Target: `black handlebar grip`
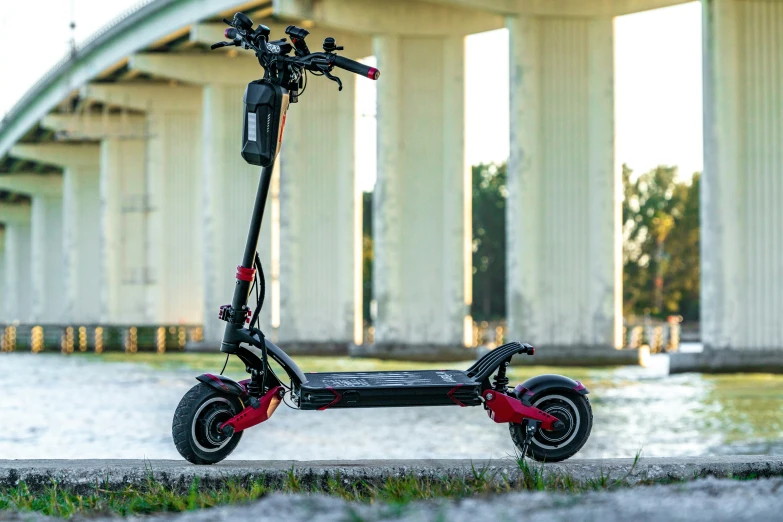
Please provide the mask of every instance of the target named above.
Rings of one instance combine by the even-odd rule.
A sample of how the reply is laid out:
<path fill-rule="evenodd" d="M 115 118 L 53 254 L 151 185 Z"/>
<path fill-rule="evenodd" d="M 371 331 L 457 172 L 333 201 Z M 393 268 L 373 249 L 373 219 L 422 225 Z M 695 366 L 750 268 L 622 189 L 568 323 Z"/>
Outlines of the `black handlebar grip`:
<path fill-rule="evenodd" d="M 364 76 L 373 80 L 377 80 L 380 75 L 380 71 L 376 68 L 368 66 L 347 58 L 340 56 L 336 56 L 333 62 L 334 66 L 341 68 L 350 72 Z"/>

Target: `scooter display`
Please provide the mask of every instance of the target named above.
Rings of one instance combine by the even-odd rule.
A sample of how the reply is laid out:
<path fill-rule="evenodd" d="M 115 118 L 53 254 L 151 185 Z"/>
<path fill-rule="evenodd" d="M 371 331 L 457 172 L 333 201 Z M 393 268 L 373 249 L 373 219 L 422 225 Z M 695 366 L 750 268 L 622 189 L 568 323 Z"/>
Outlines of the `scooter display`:
<path fill-rule="evenodd" d="M 242 262 L 237 268 L 235 289 L 231 304 L 220 307 L 219 318 L 227 322 L 220 351 L 240 358 L 250 378 L 237 382 L 221 374 L 203 374 L 181 400 L 174 415 L 172 432 L 177 451 L 193 464 L 213 464 L 223 460 L 236 448 L 245 430 L 268 420 L 286 396 L 291 407 L 302 410 L 351 408 L 429 406 L 483 406 L 494 423 L 508 423 L 512 439 L 520 454 L 541 461 L 554 462 L 569 458 L 581 449 L 590 435 L 593 420 L 587 389 L 579 382 L 560 375 L 539 375 L 511 389 L 506 372 L 513 355 L 534 355 L 534 346 L 514 341 L 490 351 L 465 370 L 304 373 L 282 349 L 270 341 L 256 325 L 264 299 L 265 283 L 257 246 L 274 163 L 280 148 L 288 103 L 296 103 L 306 87 L 308 73 L 335 81 L 342 90 L 341 79 L 331 74 L 336 67 L 377 81 L 379 70 L 335 54 L 342 49 L 333 38 L 325 38 L 322 52 L 310 52 L 305 40 L 309 31 L 291 25 L 285 31 L 290 39 L 271 40 L 269 27 L 254 24 L 244 13 L 236 13 L 232 20 L 224 19 L 228 41 L 216 43 L 211 49 L 235 45 L 254 52 L 264 72 L 263 79 L 249 83 L 244 98 L 245 113 L 241 154 L 246 161 L 262 168 Z M 269 365 L 272 359 L 287 374 L 282 381 Z M 255 289 L 255 308 L 247 306 Z"/>

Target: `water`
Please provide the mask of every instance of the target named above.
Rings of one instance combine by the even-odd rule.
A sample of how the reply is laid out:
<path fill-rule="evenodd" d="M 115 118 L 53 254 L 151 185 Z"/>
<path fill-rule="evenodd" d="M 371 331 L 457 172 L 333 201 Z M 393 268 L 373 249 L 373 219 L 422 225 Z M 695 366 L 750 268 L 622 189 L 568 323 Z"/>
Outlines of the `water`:
<path fill-rule="evenodd" d="M 100 356 L 13 353 L 0 355 L 0 459 L 29 458 L 119 458 L 180 459 L 170 439 L 171 416 L 181 396 L 196 383 L 194 376 L 204 371 L 216 371 L 222 361 L 218 356 L 146 355 L 128 359 L 121 355 Z M 592 437 L 577 456 L 585 458 L 632 457 L 642 448 L 644 456 L 714 455 L 719 454 L 783 454 L 783 375 L 702 376 L 695 374 L 668 376 L 666 356 L 653 357 L 653 368 L 633 367 L 601 370 L 563 369 L 557 371 L 582 379 L 590 389 L 595 421 Z M 247 432 L 231 459 L 305 459 L 452 458 L 502 458 L 515 452 L 506 426 L 493 423 L 481 408 L 411 408 L 311 411 L 293 411 L 281 405 L 271 420 Z M 369 363 L 385 369 L 394 363 L 375 363 L 302 358 L 301 365 L 306 371 L 333 369 L 367 369 Z M 512 382 L 552 369 L 514 368 Z M 228 374 L 241 379 L 239 367 L 230 365 Z"/>

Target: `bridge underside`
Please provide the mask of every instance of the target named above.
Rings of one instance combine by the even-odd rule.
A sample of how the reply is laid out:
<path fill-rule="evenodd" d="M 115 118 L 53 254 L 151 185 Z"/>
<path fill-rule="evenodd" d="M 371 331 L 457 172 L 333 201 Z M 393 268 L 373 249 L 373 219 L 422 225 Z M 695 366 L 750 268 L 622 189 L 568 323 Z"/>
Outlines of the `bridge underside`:
<path fill-rule="evenodd" d="M 621 292 L 620 181 L 615 163 L 613 16 L 679 3 L 665 0 L 564 1 L 454 0 L 372 2 L 368 0 L 278 0 L 245 5 L 251 16 L 279 33 L 290 22 L 308 26 L 312 49 L 326 36 L 334 36 L 353 59 L 374 55 L 383 74 L 378 84 L 378 174 L 373 206 L 375 345 L 363 347 L 361 196 L 356 180 L 355 82 L 365 79 L 344 78 L 344 91 L 313 77 L 301 102 L 291 108 L 259 244 L 267 279 L 267 301 L 260 323 L 266 334 L 287 349 L 402 357 L 425 353 L 472 358 L 471 281 L 470 169 L 465 160 L 464 38 L 467 34 L 506 27 L 510 37 L 511 154 L 508 167 L 507 256 L 508 335 L 550 352 L 583 360 L 607 360 L 622 344 Z M 0 189 L 24 197 L 0 204 L 0 271 L 0 323 L 71 325 L 94 343 L 94 328 L 124 327 L 123 339 L 130 339 L 130 325 L 153 328 L 155 339 L 172 335 L 181 343 L 180 325 L 205 347 L 217 347 L 222 330 L 215 312 L 231 295 L 259 171 L 243 162 L 238 153 L 243 88 L 260 74 L 256 60 L 235 51 L 205 52 L 206 46 L 223 38 L 219 19 L 238 7 L 221 0 L 205 14 L 186 1 L 149 9 L 148 21 L 131 19 L 139 43 L 120 42 L 102 54 L 88 47 L 70 73 L 78 89 L 55 78 L 0 128 L 0 151 L 12 167 L 0 174 Z M 783 164 L 779 151 L 782 126 L 783 3 L 762 0 L 705 0 L 705 172 L 702 183 L 702 323 L 706 362 L 726 360 L 726 354 L 783 358 L 783 276 L 780 202 Z"/>

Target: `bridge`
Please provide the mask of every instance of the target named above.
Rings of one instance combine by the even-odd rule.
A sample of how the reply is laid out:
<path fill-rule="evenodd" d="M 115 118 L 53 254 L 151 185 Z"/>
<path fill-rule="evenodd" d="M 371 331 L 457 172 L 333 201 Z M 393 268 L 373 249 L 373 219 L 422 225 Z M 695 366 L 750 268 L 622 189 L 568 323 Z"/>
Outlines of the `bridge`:
<path fill-rule="evenodd" d="M 0 322 L 36 325 L 198 325 L 206 343 L 218 343 L 222 331 L 215 311 L 229 298 L 259 172 L 239 157 L 240 100 L 246 84 L 261 71 L 250 53 L 221 50 L 207 53 L 208 45 L 223 39 L 221 18 L 241 10 L 279 34 L 291 22 L 308 28 L 313 43 L 332 35 L 353 59 L 374 55 L 383 74 L 377 86 L 378 167 L 373 206 L 375 253 L 373 289 L 378 305 L 373 353 L 452 350 L 470 344 L 471 265 L 470 172 L 464 156 L 464 36 L 505 26 L 510 33 L 510 136 L 507 282 L 509 335 L 561 353 L 607 353 L 621 345 L 621 293 L 620 180 L 614 154 L 613 17 L 684 2 L 676 0 L 254 0 L 152 0 L 129 12 L 92 37 L 39 81 L 0 124 L 0 250 Z M 704 0 L 704 172 L 701 198 L 702 362 L 715 366 L 716 361 L 783 359 L 783 215 L 778 208 L 783 194 L 783 67 L 783 2 L 772 0 Z M 340 350 L 362 343 L 361 270 L 361 197 L 355 177 L 355 82 L 351 79 L 340 94 L 330 82 L 311 82 L 302 102 L 291 110 L 260 244 L 270 292 L 261 327 L 284 346 Z"/>

